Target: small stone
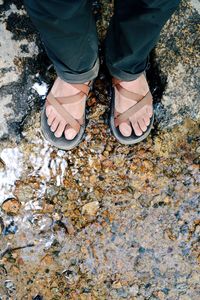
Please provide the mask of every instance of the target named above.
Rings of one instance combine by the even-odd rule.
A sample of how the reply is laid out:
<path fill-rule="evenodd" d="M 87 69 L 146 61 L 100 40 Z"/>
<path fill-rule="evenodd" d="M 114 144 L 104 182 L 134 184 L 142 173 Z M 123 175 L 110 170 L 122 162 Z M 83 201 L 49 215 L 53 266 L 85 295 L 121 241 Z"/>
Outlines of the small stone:
<path fill-rule="evenodd" d="M 166 196 L 163 201 L 164 201 L 165 204 L 167 204 L 171 203 L 171 198 L 168 196 Z"/>
<path fill-rule="evenodd" d="M 137 191 L 134 193 L 134 199 L 139 199 L 139 198 L 141 195 L 141 193 Z"/>
<path fill-rule="evenodd" d="M 113 288 L 118 289 L 122 287 L 121 283 L 119 282 L 114 282 L 112 286 Z"/>
<path fill-rule="evenodd" d="M 55 214 L 54 212 L 52 216 L 54 221 L 58 221 L 61 220 L 62 217 L 59 213 L 55 212 Z"/>
<path fill-rule="evenodd" d="M 89 203 L 88 203 L 83 206 L 82 211 L 83 214 L 87 214 L 91 216 L 97 215 L 96 214 L 99 208 L 99 203 L 98 201 L 94 201 Z"/>
<path fill-rule="evenodd" d="M 50 255 L 48 254 L 44 256 L 41 260 L 42 263 L 46 265 L 51 265 L 53 262 L 53 257 Z"/>
<path fill-rule="evenodd" d="M 6 280 L 4 284 L 5 288 L 10 292 L 8 293 L 12 293 L 15 292 L 16 288 L 14 284 L 11 280 Z"/>
<path fill-rule="evenodd" d="M 2 205 L 2 208 L 7 214 L 12 215 L 17 215 L 20 209 L 21 205 L 21 204 L 18 199 L 14 198 L 10 198 L 6 200 L 5 200 Z"/>
<path fill-rule="evenodd" d="M 91 98 L 87 101 L 88 106 L 93 106 L 96 102 L 96 98 L 93 97 Z"/>
<path fill-rule="evenodd" d="M 134 285 L 130 287 L 129 292 L 131 295 L 132 296 L 136 296 L 138 294 L 139 290 L 139 289 L 138 285 L 134 284 Z"/>
<path fill-rule="evenodd" d="M 170 228 L 168 228 L 165 232 L 165 236 L 169 238 L 170 240 L 175 241 L 176 239 L 176 237 Z"/>
<path fill-rule="evenodd" d="M 165 295 L 162 291 L 158 291 L 156 294 L 157 297 L 161 300 L 165 300 Z"/>
<path fill-rule="evenodd" d="M 44 214 L 45 213 L 52 213 L 54 210 L 54 205 L 46 203 L 44 203 L 43 206 L 42 210 Z"/>
<path fill-rule="evenodd" d="M 96 176 L 95 175 L 91 175 L 89 179 L 89 180 L 91 184 L 95 184 L 96 182 Z"/>
<path fill-rule="evenodd" d="M 200 154 L 200 146 L 196 148 L 196 152 Z"/>
<path fill-rule="evenodd" d="M 102 166 L 105 168 L 109 168 L 113 166 L 113 162 L 111 160 L 105 159 L 107 160 L 102 161 Z"/>
<path fill-rule="evenodd" d="M 75 230 L 74 227 L 71 222 L 67 217 L 62 217 L 61 222 L 64 226 L 66 229 L 68 233 L 68 234 L 73 235 L 75 234 Z"/>
<path fill-rule="evenodd" d="M 40 229 L 41 232 L 45 232 L 49 230 L 51 227 L 53 223 L 53 221 L 51 217 L 47 216 L 42 216 L 42 218 L 38 220 L 38 225 Z"/>

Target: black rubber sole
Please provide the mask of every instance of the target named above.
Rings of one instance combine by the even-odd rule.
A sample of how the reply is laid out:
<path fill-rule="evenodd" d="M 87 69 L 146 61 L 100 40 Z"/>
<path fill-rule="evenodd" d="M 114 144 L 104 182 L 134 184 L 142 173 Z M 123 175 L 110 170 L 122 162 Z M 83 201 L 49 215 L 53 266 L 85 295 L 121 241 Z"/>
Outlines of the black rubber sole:
<path fill-rule="evenodd" d="M 52 145 L 62 150 L 70 150 L 74 148 L 80 144 L 83 139 L 86 126 L 86 118 L 84 114 L 84 120 L 85 120 L 83 125 L 81 125 L 79 133 L 76 136 L 73 140 L 67 140 L 64 135 L 64 133 L 60 138 L 56 138 L 53 132 L 51 131 L 49 126 L 47 122 L 47 118 L 45 110 L 45 106 L 44 106 L 41 113 L 41 129 L 43 137 Z"/>

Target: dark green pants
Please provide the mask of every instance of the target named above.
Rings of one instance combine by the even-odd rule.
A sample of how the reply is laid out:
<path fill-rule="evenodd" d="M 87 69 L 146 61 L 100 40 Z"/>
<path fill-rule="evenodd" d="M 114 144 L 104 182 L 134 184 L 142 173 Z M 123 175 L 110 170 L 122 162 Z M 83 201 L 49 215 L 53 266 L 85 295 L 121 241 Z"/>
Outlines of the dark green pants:
<path fill-rule="evenodd" d="M 99 67 L 98 54 L 98 43 L 95 25 L 91 9 L 91 0 L 23 0 L 33 22 L 39 31 L 49 57 L 52 61 L 58 75 L 64 80 L 73 83 L 78 82 L 82 83 L 93 79 L 97 76 Z M 106 40 L 106 50 L 105 48 L 107 66 L 112 76 L 127 81 L 136 79 L 146 68 L 149 54 L 158 39 L 161 29 L 179 4 L 180 0 L 115 0 L 115 11 L 108 32 Z"/>

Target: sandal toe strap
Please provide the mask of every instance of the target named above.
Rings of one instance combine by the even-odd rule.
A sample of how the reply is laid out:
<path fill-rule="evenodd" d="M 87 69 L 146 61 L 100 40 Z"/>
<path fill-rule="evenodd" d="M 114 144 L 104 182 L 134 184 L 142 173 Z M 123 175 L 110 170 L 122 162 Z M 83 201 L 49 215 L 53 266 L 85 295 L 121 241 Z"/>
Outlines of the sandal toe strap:
<path fill-rule="evenodd" d="M 78 132 L 80 129 L 80 125 L 78 121 L 69 113 L 65 110 L 63 106 L 59 103 L 58 99 L 54 97 L 52 93 L 50 92 L 47 97 L 48 102 L 51 104 L 62 117 L 66 122 L 68 124 L 72 127 Z"/>
<path fill-rule="evenodd" d="M 127 110 L 124 112 L 118 115 L 115 119 L 115 125 L 116 127 L 120 125 L 121 123 L 126 121 L 130 119 L 131 116 L 131 119 L 134 119 L 134 115 L 145 106 L 148 105 L 152 105 L 153 100 L 152 97 L 150 90 L 146 95 L 135 104 Z M 135 118 L 135 122 L 137 121 Z"/>

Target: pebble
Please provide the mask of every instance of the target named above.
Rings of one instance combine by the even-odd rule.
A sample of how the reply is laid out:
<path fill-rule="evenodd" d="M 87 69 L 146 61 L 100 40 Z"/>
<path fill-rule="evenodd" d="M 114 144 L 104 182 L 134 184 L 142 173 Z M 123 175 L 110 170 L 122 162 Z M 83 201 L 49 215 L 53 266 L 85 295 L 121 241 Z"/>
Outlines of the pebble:
<path fill-rule="evenodd" d="M 67 231 L 69 235 L 74 235 L 75 233 L 75 231 L 74 227 L 71 222 L 67 217 L 63 216 L 61 220 L 62 225 L 63 224 Z"/>
<path fill-rule="evenodd" d="M 6 280 L 4 284 L 5 288 L 8 290 L 9 294 L 12 294 L 16 289 L 16 288 L 14 284 L 11 280 Z"/>
<path fill-rule="evenodd" d="M 2 209 L 8 214 L 13 215 L 17 215 L 20 209 L 21 205 L 21 204 L 18 199 L 14 198 L 10 198 L 6 200 L 5 200 L 2 205 Z"/>
<path fill-rule="evenodd" d="M 139 289 L 138 285 L 135 284 L 131 286 L 129 290 L 130 295 L 132 296 L 136 296 L 138 294 L 139 290 Z"/>
<path fill-rule="evenodd" d="M 41 232 L 45 232 L 49 230 L 53 223 L 53 222 L 52 218 L 51 218 L 47 216 L 41 216 L 41 218 L 37 221 L 37 225 L 38 225 Z"/>
<path fill-rule="evenodd" d="M 82 208 L 82 212 L 83 214 L 87 214 L 91 216 L 95 216 L 99 208 L 99 203 L 98 201 L 95 201 L 88 203 L 83 206 Z"/>

